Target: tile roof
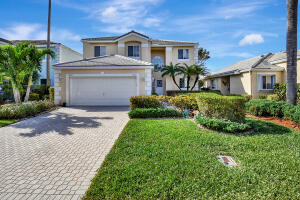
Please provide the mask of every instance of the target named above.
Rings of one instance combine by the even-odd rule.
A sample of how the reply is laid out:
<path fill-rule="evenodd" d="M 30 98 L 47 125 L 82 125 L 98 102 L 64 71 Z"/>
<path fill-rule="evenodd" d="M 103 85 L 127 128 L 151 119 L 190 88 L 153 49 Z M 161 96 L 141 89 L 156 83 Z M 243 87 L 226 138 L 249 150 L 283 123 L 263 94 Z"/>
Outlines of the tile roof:
<path fill-rule="evenodd" d="M 5 43 L 10 44 L 12 42 L 3 38 L 0 38 L 0 41 Z"/>
<path fill-rule="evenodd" d="M 11 42 L 14 44 L 16 44 L 20 42 L 30 42 L 31 44 L 38 45 L 45 45 L 47 44 L 47 40 L 12 40 Z M 59 44 L 61 43 L 50 41 L 50 44 Z"/>
<path fill-rule="evenodd" d="M 194 45 L 198 43 L 196 42 L 179 41 L 173 40 L 164 40 L 152 39 L 147 36 L 137 32 L 133 30 L 129 32 L 119 36 L 100 37 L 90 38 L 83 38 L 82 41 L 116 41 L 120 38 L 130 34 L 132 33 L 137 34 L 143 37 L 147 38 L 151 41 L 153 45 L 188 45 Z"/>
<path fill-rule="evenodd" d="M 152 64 L 144 61 L 138 60 L 131 58 L 119 55 L 112 55 L 108 56 L 103 56 L 86 59 L 79 60 L 70 62 L 60 63 L 53 65 L 55 67 L 96 67 L 115 66 L 152 66 Z"/>
<path fill-rule="evenodd" d="M 207 77 L 219 77 L 231 75 L 236 74 L 243 72 L 254 70 L 259 71 L 257 70 L 264 71 L 281 71 L 285 68 L 276 65 L 275 66 L 273 62 L 270 61 L 274 61 L 274 55 L 276 59 L 278 56 L 278 53 L 272 54 L 274 53 L 270 53 L 260 56 L 259 56 L 245 60 L 236 63 L 220 70 L 219 71 L 208 74 Z M 283 57 L 281 56 L 279 56 L 279 57 Z"/>

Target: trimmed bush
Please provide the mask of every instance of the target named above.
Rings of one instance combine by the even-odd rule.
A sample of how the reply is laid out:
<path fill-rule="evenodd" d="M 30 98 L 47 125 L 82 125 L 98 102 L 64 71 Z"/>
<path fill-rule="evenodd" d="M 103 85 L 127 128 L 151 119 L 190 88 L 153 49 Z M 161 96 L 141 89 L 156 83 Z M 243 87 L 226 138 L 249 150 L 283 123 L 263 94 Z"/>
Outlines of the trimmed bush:
<path fill-rule="evenodd" d="M 157 100 L 157 96 L 135 96 L 130 98 L 130 106 L 131 110 L 133 110 L 137 108 L 159 108 L 161 105 L 158 99 Z"/>
<path fill-rule="evenodd" d="M 265 116 L 280 117 L 278 118 L 283 117 L 283 108 L 286 104 L 286 103 L 282 101 L 264 100 L 259 99 L 255 99 L 246 103 L 246 107 L 247 111 L 248 112 L 254 115 L 259 116 Z"/>
<path fill-rule="evenodd" d="M 285 101 L 286 99 L 286 83 L 278 83 L 274 85 L 274 90 L 273 88 L 274 94 L 276 94 L 280 100 Z M 298 82 L 297 87 L 297 98 L 298 96 L 297 101 L 299 105 L 300 103 L 300 85 Z"/>
<path fill-rule="evenodd" d="M 266 96 L 268 97 L 266 98 L 267 100 L 280 101 L 280 98 L 276 95 L 278 94 L 271 94 Z"/>
<path fill-rule="evenodd" d="M 53 102 L 44 100 L 45 101 L 34 101 L 25 103 L 13 104 L 6 104 L 1 106 L 0 109 L 0 119 L 19 119 L 27 117 L 36 115 L 37 114 L 47 110 L 53 107 L 55 107 L 54 106 Z"/>
<path fill-rule="evenodd" d="M 129 115 L 129 118 L 154 118 L 171 117 L 180 117 L 181 115 L 181 113 L 173 109 L 163 108 L 137 108 L 135 109 L 130 111 L 128 115 Z"/>
<path fill-rule="evenodd" d="M 198 110 L 198 107 L 197 102 L 195 96 L 195 94 L 189 94 L 185 95 L 180 95 L 172 97 L 169 99 L 169 103 L 173 106 L 174 106 L 178 108 L 182 111 L 186 109 L 191 110 Z"/>
<path fill-rule="evenodd" d="M 218 131 L 231 132 L 229 133 L 243 132 L 248 130 L 252 128 L 251 125 L 250 125 L 246 123 L 241 123 L 229 121 L 225 121 L 220 119 L 209 118 L 199 115 L 198 114 L 195 118 L 196 123 L 197 123 L 209 129 L 215 130 Z"/>
<path fill-rule="evenodd" d="M 245 101 L 244 97 L 240 96 L 223 96 L 215 94 L 209 93 L 207 93 L 197 94 L 196 98 L 198 105 L 199 112 L 204 116 L 207 117 L 226 120 L 235 121 L 244 121 L 245 117 Z"/>
<path fill-rule="evenodd" d="M 265 94 L 260 94 L 258 97 L 258 99 L 267 99 L 267 95 Z"/>
<path fill-rule="evenodd" d="M 50 101 L 54 102 L 54 87 L 50 87 L 49 90 L 49 95 Z"/>
<path fill-rule="evenodd" d="M 284 119 L 288 119 L 298 124 L 299 126 L 300 124 L 300 106 L 295 106 L 290 104 L 286 104 L 283 108 L 283 113 Z"/>
<path fill-rule="evenodd" d="M 242 98 L 243 96 L 246 102 L 250 101 L 252 99 L 252 95 L 246 94 L 243 94 L 242 96 L 241 94 Z"/>
<path fill-rule="evenodd" d="M 4 103 L 4 100 L 2 95 L 0 93 L 0 104 Z"/>
<path fill-rule="evenodd" d="M 29 96 L 29 101 L 39 101 L 40 99 L 40 95 L 37 93 L 30 93 Z"/>

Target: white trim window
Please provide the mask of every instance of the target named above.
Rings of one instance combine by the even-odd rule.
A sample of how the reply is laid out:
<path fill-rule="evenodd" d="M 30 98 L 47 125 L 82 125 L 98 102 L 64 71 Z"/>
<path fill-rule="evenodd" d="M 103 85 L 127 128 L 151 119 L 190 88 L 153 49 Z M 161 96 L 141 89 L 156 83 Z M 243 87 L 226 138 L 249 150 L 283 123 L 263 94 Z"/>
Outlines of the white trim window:
<path fill-rule="evenodd" d="M 257 77 L 258 90 L 273 90 L 274 86 L 276 83 L 276 75 L 274 74 L 258 74 Z"/>
<path fill-rule="evenodd" d="M 131 45 L 129 46 L 128 47 L 128 57 L 138 59 L 140 58 L 140 46 L 138 45 Z"/>
<path fill-rule="evenodd" d="M 106 54 L 106 46 L 95 46 L 94 49 L 94 57 L 103 56 L 107 55 Z"/>
<path fill-rule="evenodd" d="M 189 49 L 178 49 L 178 60 L 188 60 L 189 58 Z"/>
<path fill-rule="evenodd" d="M 211 79 L 210 82 L 210 88 L 216 90 L 217 88 L 217 80 L 215 79 Z"/>

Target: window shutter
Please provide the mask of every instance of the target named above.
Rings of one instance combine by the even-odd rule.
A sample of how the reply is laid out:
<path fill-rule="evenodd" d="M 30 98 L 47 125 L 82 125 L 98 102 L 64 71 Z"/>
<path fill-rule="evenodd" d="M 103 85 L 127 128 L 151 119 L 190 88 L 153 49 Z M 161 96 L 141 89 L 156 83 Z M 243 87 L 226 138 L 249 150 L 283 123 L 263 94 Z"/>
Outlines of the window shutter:
<path fill-rule="evenodd" d="M 262 75 L 259 75 L 258 73 L 257 78 L 257 90 L 261 90 L 262 88 Z"/>

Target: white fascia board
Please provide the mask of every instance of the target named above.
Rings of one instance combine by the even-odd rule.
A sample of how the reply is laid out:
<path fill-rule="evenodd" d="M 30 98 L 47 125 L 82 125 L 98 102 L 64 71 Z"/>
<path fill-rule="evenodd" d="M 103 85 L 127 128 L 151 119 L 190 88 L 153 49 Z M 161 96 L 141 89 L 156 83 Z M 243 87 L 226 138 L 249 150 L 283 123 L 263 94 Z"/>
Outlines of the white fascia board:
<path fill-rule="evenodd" d="M 81 40 L 81 42 L 92 43 L 114 43 L 117 41 L 115 40 Z"/>
<path fill-rule="evenodd" d="M 66 67 L 68 66 L 63 67 L 51 66 L 55 69 L 152 69 L 155 67 L 153 66 L 123 66 L 125 67 L 119 66 L 98 66 L 92 67 L 76 66 L 72 66 Z"/>
<path fill-rule="evenodd" d="M 151 47 L 168 47 L 181 46 L 185 46 L 194 47 L 194 44 L 183 44 L 169 45 L 163 45 L 155 44 L 151 44 Z"/>
<path fill-rule="evenodd" d="M 122 39 L 130 36 L 133 35 L 144 39 L 149 40 L 149 38 L 141 36 L 141 35 L 135 33 L 131 33 L 127 35 L 125 35 L 115 40 L 116 41 L 118 41 Z"/>

